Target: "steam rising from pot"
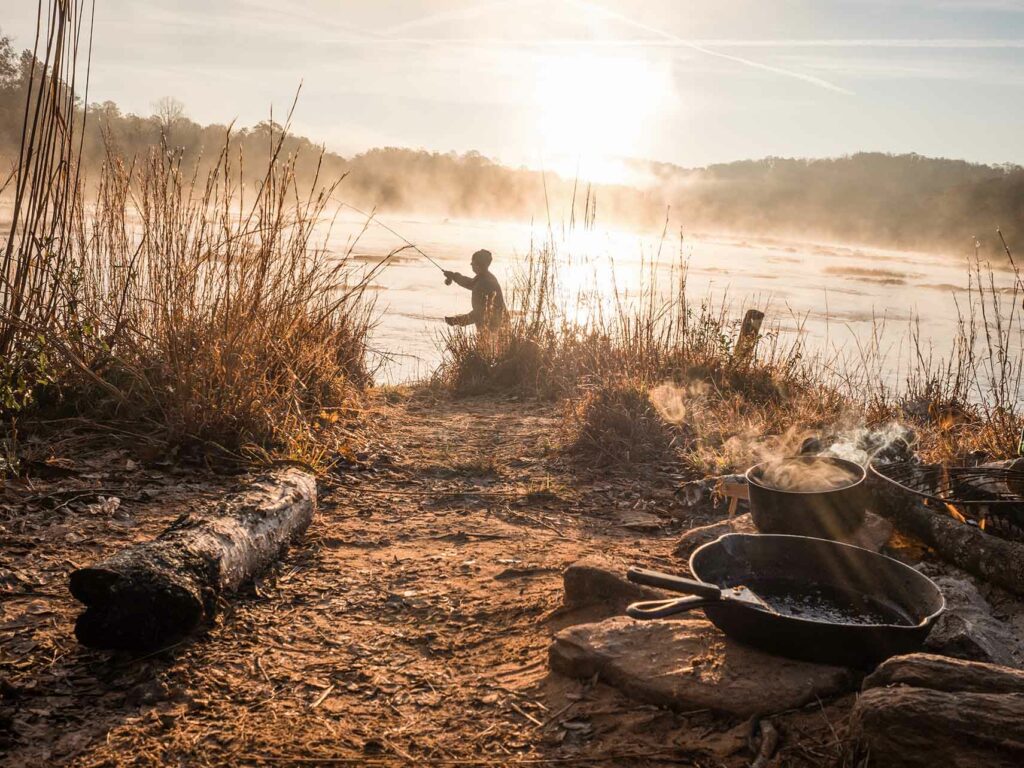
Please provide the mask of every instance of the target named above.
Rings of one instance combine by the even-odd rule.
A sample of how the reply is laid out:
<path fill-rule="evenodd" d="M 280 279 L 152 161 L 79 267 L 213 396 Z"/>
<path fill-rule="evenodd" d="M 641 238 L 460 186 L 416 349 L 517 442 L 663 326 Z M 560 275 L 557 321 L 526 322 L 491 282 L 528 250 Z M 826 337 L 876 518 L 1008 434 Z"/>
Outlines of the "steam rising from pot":
<path fill-rule="evenodd" d="M 794 458 L 775 459 L 764 466 L 758 477 L 761 484 L 777 490 L 795 492 L 823 492 L 835 490 L 852 485 L 857 482 L 859 476 L 847 468 L 827 460 L 817 460 L 813 458 Z"/>

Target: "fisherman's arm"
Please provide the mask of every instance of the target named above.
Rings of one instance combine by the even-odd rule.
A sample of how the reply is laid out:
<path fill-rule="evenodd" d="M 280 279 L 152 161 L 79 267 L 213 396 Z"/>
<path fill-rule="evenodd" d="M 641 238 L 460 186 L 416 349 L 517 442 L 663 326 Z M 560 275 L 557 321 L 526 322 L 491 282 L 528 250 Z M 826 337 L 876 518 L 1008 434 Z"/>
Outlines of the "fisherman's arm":
<path fill-rule="evenodd" d="M 475 279 L 456 272 L 445 270 L 444 275 L 446 279 L 454 282 L 464 288 L 472 290 L 475 282 Z"/>
<path fill-rule="evenodd" d="M 455 316 L 445 317 L 445 322 L 450 326 L 467 326 L 476 324 L 477 320 L 477 313 L 475 310 L 469 313 Z"/>

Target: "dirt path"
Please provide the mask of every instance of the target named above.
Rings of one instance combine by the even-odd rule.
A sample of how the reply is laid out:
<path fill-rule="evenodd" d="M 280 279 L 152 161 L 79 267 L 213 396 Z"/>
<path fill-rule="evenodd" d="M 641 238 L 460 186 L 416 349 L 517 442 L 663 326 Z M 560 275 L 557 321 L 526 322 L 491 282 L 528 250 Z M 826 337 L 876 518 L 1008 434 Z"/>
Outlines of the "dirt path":
<path fill-rule="evenodd" d="M 16 559 L 24 582 L 45 585 L 9 601 L 0 629 L 0 655 L 8 765 L 185 765 L 407 762 L 440 764 L 570 762 L 600 758 L 611 764 L 722 763 L 707 757 L 709 735 L 737 725 L 701 714 L 685 717 L 628 702 L 609 688 L 548 675 L 546 657 L 551 635 L 573 618 L 560 615 L 562 569 L 592 553 L 653 563 L 668 550 L 682 523 L 669 521 L 679 478 L 662 471 L 582 478 L 555 451 L 559 414 L 548 406 L 490 399 L 436 400 L 422 394 L 378 396 L 370 415 L 375 435 L 365 459 L 326 481 L 319 517 L 304 542 L 247 594 L 235 601 L 208 633 L 161 654 L 134 660 L 79 648 L 71 633 L 76 608 L 63 586 L 72 553 L 84 561 L 160 530 L 189 498 L 171 504 L 124 504 L 141 523 L 123 536 L 108 524 L 92 530 L 76 516 L 64 519 L 63 528 L 91 538 L 95 548 L 85 557 L 72 536 L 58 540 L 40 536 L 34 554 Z M 641 513 L 657 509 L 663 516 L 660 526 Z"/>

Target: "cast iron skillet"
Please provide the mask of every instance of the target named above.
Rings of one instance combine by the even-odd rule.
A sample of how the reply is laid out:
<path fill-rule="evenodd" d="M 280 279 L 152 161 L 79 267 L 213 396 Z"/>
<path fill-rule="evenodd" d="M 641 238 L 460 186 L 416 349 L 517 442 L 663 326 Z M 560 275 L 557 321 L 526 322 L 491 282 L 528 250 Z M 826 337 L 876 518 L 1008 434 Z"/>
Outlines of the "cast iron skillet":
<path fill-rule="evenodd" d="M 946 603 L 940 589 L 925 575 L 891 558 L 857 547 L 828 540 L 786 535 L 728 534 L 693 551 L 688 565 L 697 582 L 635 568 L 627 574 L 631 581 L 698 594 L 690 597 L 637 603 L 628 606 L 627 614 L 638 619 L 662 618 L 701 607 L 710 621 L 732 638 L 775 654 L 797 659 L 866 668 L 888 657 L 918 650 Z M 767 605 L 743 592 L 733 591 L 733 587 L 746 587 Z"/>

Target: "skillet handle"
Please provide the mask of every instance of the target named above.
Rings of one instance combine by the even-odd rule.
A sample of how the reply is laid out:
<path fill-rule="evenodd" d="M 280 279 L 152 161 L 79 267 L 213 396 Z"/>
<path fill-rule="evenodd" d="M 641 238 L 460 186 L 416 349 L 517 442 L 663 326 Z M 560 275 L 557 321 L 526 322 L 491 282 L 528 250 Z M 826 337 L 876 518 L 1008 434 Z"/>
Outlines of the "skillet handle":
<path fill-rule="evenodd" d="M 664 588 L 673 591 L 696 595 L 713 600 L 721 598 L 721 590 L 715 585 L 692 579 L 634 566 L 628 570 L 627 577 L 629 581 L 636 583 Z"/>
<path fill-rule="evenodd" d="M 680 598 L 632 603 L 626 608 L 626 614 L 632 618 L 644 620 L 668 617 L 719 602 L 719 600 L 696 596 L 689 596 Z"/>

